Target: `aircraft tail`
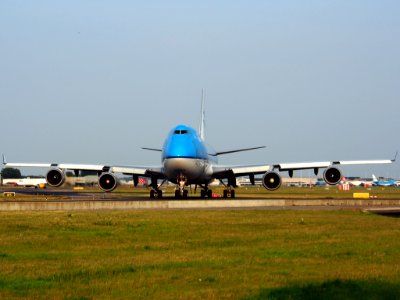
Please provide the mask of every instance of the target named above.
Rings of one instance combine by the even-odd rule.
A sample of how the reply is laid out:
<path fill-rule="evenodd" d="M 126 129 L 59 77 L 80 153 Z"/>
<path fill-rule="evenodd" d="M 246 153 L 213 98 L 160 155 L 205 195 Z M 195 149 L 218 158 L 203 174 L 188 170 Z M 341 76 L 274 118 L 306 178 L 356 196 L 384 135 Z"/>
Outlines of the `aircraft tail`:
<path fill-rule="evenodd" d="M 377 182 L 378 181 L 377 177 L 373 174 L 372 173 L 372 178 L 374 182 Z"/>
<path fill-rule="evenodd" d="M 199 131 L 200 138 L 204 141 L 205 137 L 205 113 L 204 96 L 204 89 L 202 89 L 202 93 L 201 110 L 201 117 Z"/>

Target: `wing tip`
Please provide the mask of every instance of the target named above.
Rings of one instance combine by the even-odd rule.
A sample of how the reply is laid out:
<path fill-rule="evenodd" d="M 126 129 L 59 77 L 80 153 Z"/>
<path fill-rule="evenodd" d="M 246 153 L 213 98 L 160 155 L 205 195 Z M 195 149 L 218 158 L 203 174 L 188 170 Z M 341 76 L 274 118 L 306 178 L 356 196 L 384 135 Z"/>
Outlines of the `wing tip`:
<path fill-rule="evenodd" d="M 390 161 L 394 163 L 394 161 L 395 163 L 398 155 L 398 150 L 397 150 L 394 157 L 394 158 Z"/>
<path fill-rule="evenodd" d="M 142 147 L 141 149 L 143 150 L 154 151 L 158 152 L 162 152 L 162 149 L 156 148 Z"/>

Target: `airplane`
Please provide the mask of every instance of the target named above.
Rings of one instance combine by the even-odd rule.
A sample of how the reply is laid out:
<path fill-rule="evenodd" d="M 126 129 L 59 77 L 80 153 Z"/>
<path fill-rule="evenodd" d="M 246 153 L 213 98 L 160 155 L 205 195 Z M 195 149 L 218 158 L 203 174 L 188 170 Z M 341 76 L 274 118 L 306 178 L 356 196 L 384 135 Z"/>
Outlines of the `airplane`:
<path fill-rule="evenodd" d="M 342 180 L 343 183 L 346 183 L 350 185 L 351 186 L 356 186 L 369 187 L 373 185 L 373 183 L 372 181 L 364 180 L 349 179 L 345 177 L 343 177 Z"/>
<path fill-rule="evenodd" d="M 222 155 L 265 148 L 265 146 L 255 147 L 225 151 L 214 151 L 205 141 L 205 117 L 204 94 L 203 90 L 201 105 L 201 119 L 198 132 L 193 128 L 186 125 L 178 125 L 171 130 L 166 138 L 162 148 L 141 148 L 147 150 L 161 152 L 161 166 L 155 167 L 97 165 L 58 163 L 7 163 L 3 154 L 3 167 L 36 167 L 49 169 L 46 175 L 47 182 L 50 186 L 59 187 L 64 183 L 66 170 L 73 170 L 77 176 L 81 170 L 98 171 L 98 185 L 104 192 L 112 192 L 118 185 L 116 173 L 132 176 L 135 188 L 138 184 L 140 176 L 150 178 L 150 199 L 163 198 L 161 186 L 168 181 L 176 185 L 175 199 L 188 198 L 188 186 L 195 185 L 195 191 L 199 186 L 201 189 L 201 198 L 212 198 L 211 182 L 218 179 L 225 187 L 223 194 L 223 198 L 235 198 L 236 177 L 248 176 L 251 184 L 255 185 L 255 175 L 263 174 L 262 183 L 267 190 L 272 191 L 278 190 L 282 182 L 280 172 L 287 172 L 291 178 L 295 170 L 312 169 L 317 176 L 319 169 L 325 169 L 323 176 L 326 183 L 332 185 L 339 183 L 342 178 L 342 174 L 337 165 L 386 164 L 392 163 L 397 159 L 387 160 L 330 161 L 303 163 L 286 163 L 251 165 L 228 166 L 218 164 L 218 157 Z"/>
<path fill-rule="evenodd" d="M 389 180 L 383 181 L 385 180 L 378 180 L 378 179 L 373 173 L 372 176 L 373 180 L 372 182 L 374 186 L 399 186 L 398 181 L 394 180 Z"/>
<path fill-rule="evenodd" d="M 3 179 L 3 184 L 6 185 L 20 186 L 27 187 L 41 188 L 42 189 L 46 188 L 46 185 L 47 183 L 45 178 L 23 178 L 19 179 Z"/>

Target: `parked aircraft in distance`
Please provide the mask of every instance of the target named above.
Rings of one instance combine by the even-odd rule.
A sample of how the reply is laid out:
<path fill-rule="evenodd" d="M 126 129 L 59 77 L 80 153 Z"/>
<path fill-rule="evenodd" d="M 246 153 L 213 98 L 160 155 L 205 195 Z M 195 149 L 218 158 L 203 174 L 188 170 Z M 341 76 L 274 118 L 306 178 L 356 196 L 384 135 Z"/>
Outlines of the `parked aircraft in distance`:
<path fill-rule="evenodd" d="M 349 179 L 345 177 L 343 177 L 342 182 L 345 183 L 349 184 L 351 186 L 358 186 L 369 187 L 373 185 L 373 181 L 368 180 L 354 179 Z"/>
<path fill-rule="evenodd" d="M 47 183 L 46 179 L 44 178 L 22 178 L 20 179 L 3 179 L 3 184 L 6 185 L 21 186 L 28 187 L 41 188 L 45 188 Z"/>
<path fill-rule="evenodd" d="M 372 182 L 374 186 L 399 186 L 399 182 L 395 180 L 378 180 L 378 179 L 373 173 L 372 175 L 373 180 Z"/>
<path fill-rule="evenodd" d="M 118 182 L 115 173 L 120 173 L 133 176 L 134 186 L 138 185 L 139 177 L 146 177 L 151 179 L 150 188 L 150 198 L 162 198 L 161 185 L 168 181 L 176 184 L 175 198 L 188 198 L 188 185 L 194 185 L 201 188 L 201 198 L 212 198 L 212 191 L 209 187 L 211 182 L 216 179 L 221 181 L 225 186 L 223 197 L 235 198 L 236 177 L 248 176 L 253 186 L 255 181 L 255 175 L 264 174 L 262 181 L 264 187 L 270 191 L 276 191 L 281 185 L 282 181 L 279 172 L 287 171 L 290 177 L 294 176 L 293 172 L 297 170 L 312 169 L 317 176 L 319 169 L 325 169 L 323 176 L 326 183 L 333 185 L 339 183 L 342 178 L 341 172 L 336 166 L 341 165 L 380 164 L 392 164 L 396 159 L 390 160 L 325 161 L 321 162 L 299 163 L 283 163 L 252 165 L 232 166 L 218 165 L 218 156 L 239 152 L 265 148 L 264 146 L 226 151 L 214 151 L 205 141 L 205 125 L 204 92 L 202 98 L 200 127 L 198 132 L 191 127 L 184 125 L 178 125 L 169 132 L 162 148 L 142 148 L 148 150 L 161 152 L 161 165 L 155 168 L 151 167 L 124 166 L 47 163 L 7 163 L 3 156 L 3 163 L 5 167 L 36 167 L 49 168 L 46 178 L 48 184 L 57 187 L 64 183 L 66 170 L 74 170 L 76 175 L 81 170 L 92 170 L 98 172 L 98 184 L 101 189 L 107 192 L 113 191 L 117 186 Z M 157 183 L 162 180 L 161 184 Z"/>

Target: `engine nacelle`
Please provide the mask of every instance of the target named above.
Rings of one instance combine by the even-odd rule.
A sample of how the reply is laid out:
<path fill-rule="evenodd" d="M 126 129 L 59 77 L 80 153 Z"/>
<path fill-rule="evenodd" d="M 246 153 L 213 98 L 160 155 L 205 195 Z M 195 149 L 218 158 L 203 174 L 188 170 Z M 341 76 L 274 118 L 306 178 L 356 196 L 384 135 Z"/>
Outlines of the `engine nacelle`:
<path fill-rule="evenodd" d="M 53 168 L 48 171 L 46 175 L 46 180 L 49 185 L 54 187 L 58 187 L 62 185 L 65 181 L 65 175 L 63 170 L 57 168 Z"/>
<path fill-rule="evenodd" d="M 263 177 L 263 181 L 262 181 L 264 188 L 265 188 L 270 191 L 274 191 L 278 189 L 281 185 L 282 181 L 280 175 L 277 173 L 272 171 L 268 171 Z"/>
<path fill-rule="evenodd" d="M 328 167 L 324 172 L 323 177 L 325 182 L 330 185 L 335 185 L 341 181 L 342 175 L 339 169 L 338 169 L 334 167 Z"/>
<path fill-rule="evenodd" d="M 117 186 L 117 178 L 111 173 L 103 173 L 99 176 L 98 183 L 99 187 L 104 191 L 106 192 L 110 192 L 114 190 Z"/>

